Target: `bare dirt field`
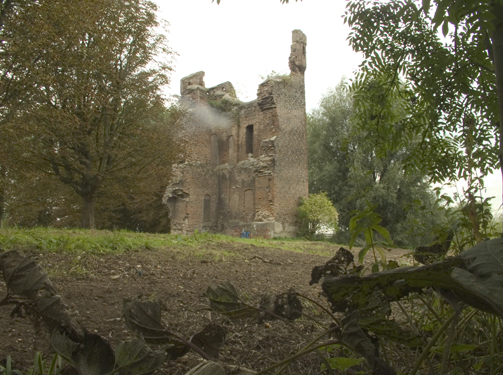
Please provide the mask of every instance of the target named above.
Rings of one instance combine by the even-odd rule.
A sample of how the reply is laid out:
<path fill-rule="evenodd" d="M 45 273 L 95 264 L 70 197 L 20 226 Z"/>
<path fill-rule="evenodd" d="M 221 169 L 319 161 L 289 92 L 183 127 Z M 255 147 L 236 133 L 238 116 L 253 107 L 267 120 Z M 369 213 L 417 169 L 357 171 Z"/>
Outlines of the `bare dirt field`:
<path fill-rule="evenodd" d="M 230 242 L 200 245 L 205 249 L 192 247 L 150 251 L 134 252 L 123 255 L 82 255 L 78 257 L 61 254 L 39 254 L 35 251 L 31 253 L 47 271 L 53 283 L 77 321 L 89 332 L 96 333 L 108 339 L 114 348 L 119 341 L 132 337 L 123 320 L 122 305 L 123 298 L 141 296 L 146 299 L 163 301 L 167 309 L 163 314 L 164 325 L 181 336 L 188 338 L 210 322 L 215 322 L 225 327 L 227 331 L 225 342 L 218 359 L 226 363 L 259 370 L 289 356 L 302 347 L 305 341 L 283 323 L 279 321 L 260 323 L 253 321 L 232 321 L 209 311 L 206 289 L 229 280 L 251 304 L 257 304 L 261 294 L 286 292 L 291 286 L 298 292 L 326 304 L 319 285 L 309 286 L 312 268 L 325 263 L 340 246 L 318 243 L 312 251 L 308 246 L 301 252 L 261 247 L 251 244 Z M 0 306 L 0 361 L 10 355 L 16 367 L 24 371 L 32 365 L 35 352 L 40 351 L 49 356 L 50 348 L 46 331 L 35 333 L 33 326 L 28 318 L 10 317 L 12 305 Z M 159 373 L 178 375 L 183 374 L 202 361 L 200 356 L 192 352 L 174 361 L 166 361 Z M 313 354 L 302 358 L 290 366 L 286 373 L 295 374 L 321 374 L 319 358 Z M 310 338 L 322 331 L 311 321 L 302 317 L 296 324 Z M 393 250 L 388 258 L 399 260 L 408 251 L 402 250 Z M 0 299 L 6 295 L 6 286 L 2 279 L 0 283 Z M 317 313 L 311 305 L 312 315 Z"/>

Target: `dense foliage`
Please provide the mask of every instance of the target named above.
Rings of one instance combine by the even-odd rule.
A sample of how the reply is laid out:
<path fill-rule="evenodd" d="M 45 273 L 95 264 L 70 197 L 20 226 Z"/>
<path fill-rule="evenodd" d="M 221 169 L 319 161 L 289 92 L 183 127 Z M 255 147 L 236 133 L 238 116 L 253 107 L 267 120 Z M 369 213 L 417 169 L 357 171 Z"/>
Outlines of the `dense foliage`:
<path fill-rule="evenodd" d="M 386 108 L 374 113 L 374 120 L 360 123 L 363 128 L 372 127 L 379 130 L 383 138 L 394 140 L 385 147 L 392 150 L 403 146 L 403 141 L 418 135 L 421 140 L 409 159 L 410 166 L 426 171 L 434 182 L 450 182 L 465 179 L 469 185 L 464 194 L 472 212 L 475 208 L 476 194 L 484 188 L 483 178 L 501 164 L 502 146 L 503 78 L 503 3 L 499 1 L 434 1 L 435 6 L 430 7 L 430 1 L 396 0 L 387 2 L 369 1 L 353 1 L 348 3 L 345 20 L 352 30 L 348 39 L 355 51 L 363 52 L 365 59 L 352 87 L 355 92 L 359 108 L 368 107 L 366 96 L 369 87 L 377 76 L 383 90 L 383 98 L 389 95 L 399 95 L 410 104 L 404 108 L 407 114 L 398 126 L 394 126 L 385 120 Z M 480 242 L 477 219 L 472 215 L 471 220 L 475 235 Z M 443 37 L 436 29 L 442 24 Z M 374 101 L 375 109 L 379 108 L 379 101 Z"/>
<path fill-rule="evenodd" d="M 364 211 L 371 205 L 377 205 L 376 211 L 382 218 L 382 226 L 387 228 L 396 244 L 415 246 L 431 241 L 432 228 L 439 224 L 443 219 L 436 208 L 434 194 L 429 187 L 425 173 L 415 170 L 405 171 L 407 159 L 418 140 L 412 139 L 400 149 L 389 151 L 383 151 L 383 138 L 371 127 L 362 128 L 358 124 L 362 117 L 371 117 L 372 108 L 358 111 L 354 105 L 353 95 L 341 83 L 321 100 L 320 107 L 308 115 L 309 180 L 311 192 L 325 191 L 339 212 L 339 241 L 349 241 L 349 223 L 355 209 Z M 388 112 L 393 118 L 388 120 L 398 123 L 401 119 L 400 102 L 397 98 L 386 102 L 390 108 Z M 378 93 L 369 92 L 367 98 L 370 103 Z"/>

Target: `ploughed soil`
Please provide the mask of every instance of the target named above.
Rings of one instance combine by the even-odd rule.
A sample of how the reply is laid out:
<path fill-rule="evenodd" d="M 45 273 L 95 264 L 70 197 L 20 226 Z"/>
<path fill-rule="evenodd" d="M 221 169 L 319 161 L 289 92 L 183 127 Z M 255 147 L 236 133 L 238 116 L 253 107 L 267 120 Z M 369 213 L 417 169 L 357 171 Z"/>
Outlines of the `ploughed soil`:
<path fill-rule="evenodd" d="M 293 287 L 295 291 L 318 301 L 327 307 L 326 301 L 321 294 L 321 287 L 317 284 L 309 286 L 312 267 L 324 264 L 340 246 L 319 242 L 310 250 L 308 242 L 303 252 L 256 246 L 251 243 L 218 242 L 192 247 L 136 252 L 119 255 L 89 255 L 73 256 L 62 254 L 39 254 L 35 251 L 31 252 L 48 273 L 51 280 L 76 320 L 88 331 L 105 337 L 114 348 L 118 342 L 133 337 L 122 317 L 122 299 L 140 296 L 144 299 L 162 301 L 167 308 L 163 313 L 163 323 L 171 331 L 187 339 L 211 321 L 226 327 L 227 335 L 218 360 L 228 364 L 245 367 L 258 371 L 293 354 L 305 345 L 306 341 L 281 321 L 258 322 L 251 320 L 233 321 L 209 311 L 206 293 L 208 286 L 215 286 L 229 280 L 250 304 L 258 305 L 261 294 L 286 292 Z M 25 372 L 33 363 L 35 353 L 39 351 L 51 359 L 51 352 L 46 329 L 36 330 L 28 317 L 9 317 L 14 305 L 0 306 L 0 361 L 11 355 L 15 367 Z M 183 374 L 202 361 L 198 354 L 191 352 L 173 361 L 166 361 L 158 372 L 166 374 Z M 322 373 L 319 359 L 314 353 L 301 358 L 292 364 L 285 373 L 293 374 L 315 374 Z M 294 323 L 309 339 L 323 331 L 315 322 L 303 317 Z M 304 300 L 304 312 L 328 324 L 315 305 Z M 399 260 L 408 250 L 393 250 L 388 258 Z M 0 279 L 0 299 L 4 298 L 7 292 L 5 283 Z"/>

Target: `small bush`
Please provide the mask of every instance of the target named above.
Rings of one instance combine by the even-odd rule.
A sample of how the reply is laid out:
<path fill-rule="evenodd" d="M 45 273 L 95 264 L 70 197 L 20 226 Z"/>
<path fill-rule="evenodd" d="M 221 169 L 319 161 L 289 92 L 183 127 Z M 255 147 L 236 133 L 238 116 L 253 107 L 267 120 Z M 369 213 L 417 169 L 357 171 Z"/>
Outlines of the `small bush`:
<path fill-rule="evenodd" d="M 320 229 L 327 229 L 337 231 L 338 214 L 332 203 L 324 192 L 320 193 L 310 194 L 308 198 L 301 198 L 301 202 L 298 209 L 299 227 L 299 235 L 304 237 L 313 238 Z"/>

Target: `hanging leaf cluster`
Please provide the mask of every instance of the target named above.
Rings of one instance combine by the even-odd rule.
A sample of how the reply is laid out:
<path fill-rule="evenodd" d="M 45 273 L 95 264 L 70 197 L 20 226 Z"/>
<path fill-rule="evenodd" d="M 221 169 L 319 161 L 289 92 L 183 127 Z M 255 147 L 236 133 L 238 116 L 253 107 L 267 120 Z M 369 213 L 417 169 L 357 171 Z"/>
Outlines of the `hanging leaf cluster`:
<path fill-rule="evenodd" d="M 435 13 L 430 15 L 430 1 L 396 0 L 385 2 L 367 0 L 348 2 L 344 20 L 351 28 L 348 40 L 355 51 L 363 53 L 364 59 L 351 88 L 357 93 L 355 103 L 363 113 L 371 113 L 366 123 L 360 122 L 362 126 L 374 128 L 379 131 L 384 140 L 395 147 L 400 147 L 400 137 L 421 137 L 414 154 L 409 160 L 411 166 L 427 170 L 435 182 L 464 178 L 474 169 L 485 175 L 489 173 L 498 165 L 498 130 L 499 116 L 495 69 L 490 35 L 497 5 L 488 2 L 437 0 L 435 4 Z M 388 98 L 403 98 L 401 111 L 390 111 Z M 472 130 L 473 138 L 468 137 L 464 121 L 468 117 L 475 119 Z M 469 142 L 473 148 L 471 161 L 464 152 Z M 443 40 L 436 30 L 440 25 L 444 36 Z M 389 115 L 393 113 L 402 115 L 394 118 Z"/>
<path fill-rule="evenodd" d="M 195 350 L 206 359 L 215 359 L 218 355 L 220 349 L 224 342 L 226 334 L 225 328 L 215 324 L 210 324 L 206 326 L 200 331 L 194 334 L 190 339 L 186 340 L 164 327 L 161 318 L 161 311 L 163 307 L 160 302 L 150 301 L 142 301 L 138 299 L 124 299 L 123 304 L 123 312 L 126 324 L 129 329 L 141 337 L 149 344 L 160 345 L 165 351 L 169 359 L 173 360 L 188 353 L 191 348 Z"/>
<path fill-rule="evenodd" d="M 207 293 L 211 310 L 226 316 L 232 319 L 245 319 L 270 320 L 283 318 L 289 320 L 295 320 L 301 317 L 303 308 L 302 304 L 293 288 L 287 292 L 276 295 L 266 294 L 261 297 L 259 306 L 255 307 L 247 304 L 243 301 L 235 287 L 228 281 L 213 288 L 208 286 Z"/>

